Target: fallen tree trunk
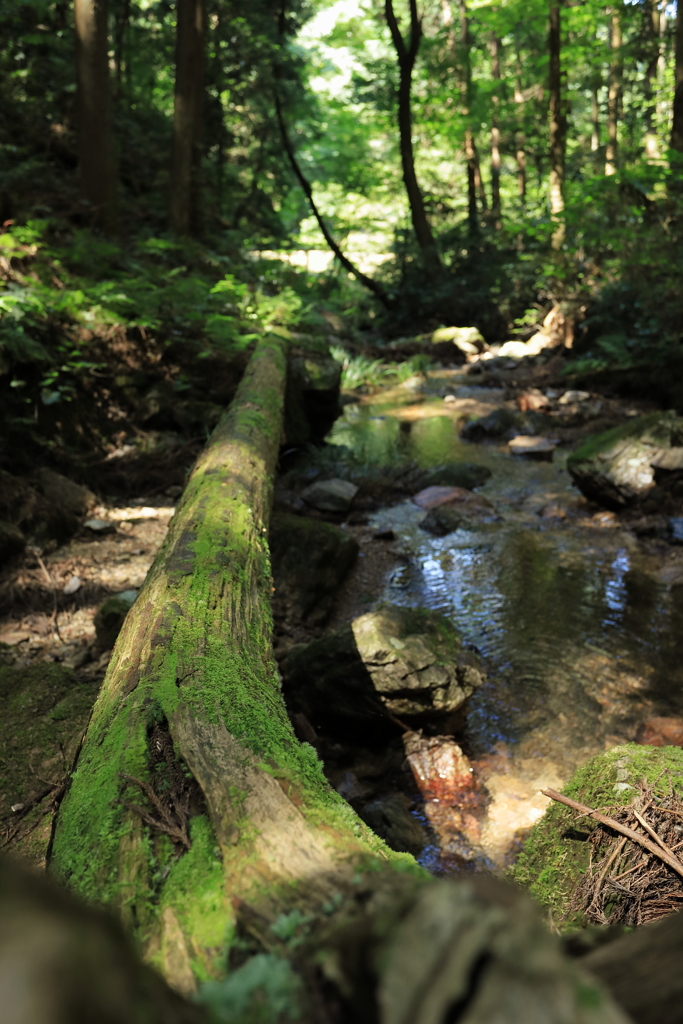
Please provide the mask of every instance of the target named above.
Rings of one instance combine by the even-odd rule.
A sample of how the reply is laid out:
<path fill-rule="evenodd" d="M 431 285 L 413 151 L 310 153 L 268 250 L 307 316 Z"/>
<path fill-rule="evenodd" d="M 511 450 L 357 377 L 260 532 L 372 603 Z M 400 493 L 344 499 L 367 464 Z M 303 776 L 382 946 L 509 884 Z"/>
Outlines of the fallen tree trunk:
<path fill-rule="evenodd" d="M 193 992 L 198 979 L 221 974 L 238 899 L 268 921 L 295 906 L 313 910 L 349 884 L 359 861 L 393 856 L 327 784 L 313 749 L 295 739 L 280 695 L 271 642 L 271 579 L 267 534 L 273 476 L 280 438 L 286 370 L 285 342 L 272 334 L 259 342 L 234 401 L 195 466 L 164 543 L 119 636 L 68 793 L 59 812 L 51 858 L 51 871 L 87 900 L 115 908 L 136 936 L 144 953 L 180 991 Z"/>
<path fill-rule="evenodd" d="M 593 982 L 567 961 L 526 897 L 492 878 L 432 883 L 410 856 L 390 851 L 327 784 L 313 749 L 296 741 L 281 698 L 271 646 L 270 567 L 266 538 L 272 480 L 281 428 L 285 373 L 284 341 L 272 336 L 259 341 L 233 403 L 196 464 L 165 541 L 119 637 L 55 831 L 50 870 L 88 901 L 113 908 L 135 937 L 145 960 L 157 966 L 176 990 L 189 996 L 204 982 L 200 995 L 221 1021 L 321 1022 L 353 1020 L 370 1024 L 476 1024 L 542 1020 L 546 1024 L 626 1024 L 625 1018 Z"/>

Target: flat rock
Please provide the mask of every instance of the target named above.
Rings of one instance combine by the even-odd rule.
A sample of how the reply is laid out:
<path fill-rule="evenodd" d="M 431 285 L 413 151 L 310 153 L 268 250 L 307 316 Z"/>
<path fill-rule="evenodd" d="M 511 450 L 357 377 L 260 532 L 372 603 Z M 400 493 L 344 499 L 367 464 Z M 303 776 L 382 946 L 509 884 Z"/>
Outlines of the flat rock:
<path fill-rule="evenodd" d="M 340 479 L 329 479 L 315 482 L 307 487 L 302 493 L 303 500 L 312 507 L 322 511 L 343 512 L 348 511 L 358 490 L 356 485 L 348 481 Z"/>
<path fill-rule="evenodd" d="M 458 487 L 432 486 L 422 490 L 417 494 L 413 496 L 412 501 L 421 508 L 428 510 L 444 505 L 457 505 L 462 507 L 492 510 L 493 506 L 484 496 L 475 494 L 466 488 Z"/>
<path fill-rule="evenodd" d="M 508 441 L 508 446 L 512 454 L 545 461 L 550 461 L 555 450 L 556 446 L 556 442 L 544 437 L 536 437 L 524 435 L 520 435 Z"/>
<path fill-rule="evenodd" d="M 637 736 L 637 740 L 640 744 L 659 747 L 668 746 L 683 747 L 683 718 L 660 716 L 653 716 L 644 723 Z"/>
<path fill-rule="evenodd" d="M 464 488 L 470 491 L 486 483 L 492 477 L 492 472 L 488 467 L 474 463 L 453 463 L 438 465 L 427 471 L 423 481 L 423 486 L 446 486 Z"/>
<path fill-rule="evenodd" d="M 672 459 L 678 468 L 678 449 L 683 448 L 683 418 L 670 411 L 652 413 L 630 421 L 625 424 L 589 438 L 568 460 L 567 467 L 575 483 L 585 496 L 609 508 L 618 509 L 635 503 L 646 496 L 655 484 L 655 468 L 665 471 L 666 459 Z"/>

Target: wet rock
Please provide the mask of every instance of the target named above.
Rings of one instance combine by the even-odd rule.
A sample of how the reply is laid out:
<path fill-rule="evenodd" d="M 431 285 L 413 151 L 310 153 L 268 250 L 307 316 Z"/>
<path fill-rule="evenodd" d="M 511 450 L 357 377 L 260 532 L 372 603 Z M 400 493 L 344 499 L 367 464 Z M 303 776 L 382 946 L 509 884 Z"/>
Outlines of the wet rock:
<path fill-rule="evenodd" d="M 434 331 L 431 336 L 431 344 L 442 344 L 449 341 L 465 355 L 475 355 L 485 350 L 487 346 L 482 334 L 476 327 L 442 327 Z"/>
<path fill-rule="evenodd" d="M 469 524 L 461 510 L 451 505 L 444 505 L 430 510 L 425 518 L 420 524 L 421 529 L 435 536 L 444 536 L 460 528 L 467 528 Z"/>
<path fill-rule="evenodd" d="M 668 523 L 671 539 L 675 544 L 683 544 L 683 518 L 679 517 L 670 517 Z"/>
<path fill-rule="evenodd" d="M 77 516 L 84 515 L 97 504 L 97 497 L 86 487 L 76 483 L 59 473 L 47 468 L 41 468 L 35 472 L 33 477 L 40 492 L 52 503 Z"/>
<path fill-rule="evenodd" d="M 683 747 L 683 718 L 660 716 L 653 716 L 644 723 L 637 736 L 637 742 L 644 745 L 659 747 L 670 746 Z"/>
<path fill-rule="evenodd" d="M 420 853 L 429 840 L 426 831 L 409 811 L 406 798 L 399 794 L 387 794 L 359 808 L 358 813 L 365 823 L 395 851 L 416 854 Z"/>
<path fill-rule="evenodd" d="M 439 465 L 426 472 L 422 482 L 423 487 L 439 485 L 463 488 L 471 490 L 483 485 L 492 475 L 491 471 L 487 466 L 471 463 L 454 463 L 447 465 Z"/>
<path fill-rule="evenodd" d="M 518 408 L 521 412 L 536 411 L 540 411 L 548 409 L 550 405 L 548 397 L 538 389 L 531 389 L 517 396 L 516 403 Z"/>
<path fill-rule="evenodd" d="M 392 730 L 391 716 L 445 720 L 456 714 L 485 678 L 478 657 L 465 649 L 451 623 L 438 612 L 386 606 L 355 619 L 352 624 L 307 646 L 293 649 L 280 666 L 284 679 L 285 693 L 294 710 L 301 710 L 317 728 L 319 724 L 338 733 L 358 730 L 382 735 Z"/>
<path fill-rule="evenodd" d="M 357 558 L 359 547 L 355 538 L 332 524 L 321 521 L 284 513 L 276 513 L 271 520 L 270 544 L 275 590 L 274 596 L 276 611 L 286 605 L 300 619 L 314 625 L 322 625 L 329 617 L 338 588 Z"/>
<path fill-rule="evenodd" d="M 558 402 L 559 405 L 570 405 L 588 401 L 590 398 L 590 393 L 588 392 L 576 390 L 570 390 L 565 392 L 559 397 Z"/>
<path fill-rule="evenodd" d="M 302 493 L 303 500 L 312 507 L 322 511 L 344 512 L 348 511 L 359 488 L 354 484 L 348 481 L 340 479 L 330 479 L 315 482 L 307 487 Z"/>
<path fill-rule="evenodd" d="M 594 848 L 588 840 L 597 823 L 588 817 L 577 818 L 575 810 L 552 801 L 541 819 L 531 828 L 512 873 L 513 879 L 526 888 L 542 907 L 549 908 L 555 920 L 582 926 L 585 922 L 584 912 L 571 907 L 572 897 L 586 875 Z M 644 779 L 650 786 L 659 781 L 662 795 L 670 793 L 670 784 L 677 793 L 683 791 L 683 750 L 674 746 L 646 746 L 635 744 L 625 744 L 599 754 L 578 769 L 563 790 L 564 794 L 608 815 L 615 805 L 630 805 Z"/>
<path fill-rule="evenodd" d="M 460 431 L 461 437 L 467 440 L 478 441 L 502 437 L 512 430 L 519 430 L 523 425 L 524 420 L 520 413 L 502 406 L 485 416 L 466 423 Z"/>
<path fill-rule="evenodd" d="M 22 551 L 26 544 L 26 538 L 20 529 L 12 523 L 4 521 L 0 521 L 0 564 Z"/>
<path fill-rule="evenodd" d="M 450 737 L 438 736 L 423 736 L 421 732 L 405 734 L 404 743 L 407 759 L 424 799 L 446 801 L 456 806 L 462 804 L 464 791 L 471 791 L 474 787 L 473 770 L 468 759 L 464 754 L 460 746 Z"/>
<path fill-rule="evenodd" d="M 483 496 L 459 487 L 450 487 L 430 486 L 412 497 L 412 501 L 421 508 L 429 510 L 445 505 L 456 505 L 461 509 L 480 512 L 484 511 L 490 513 L 494 510 L 491 502 Z"/>
<path fill-rule="evenodd" d="M 633 504 L 646 496 L 654 488 L 656 467 L 665 472 L 670 463 L 678 464 L 678 455 L 683 456 L 683 419 L 671 411 L 652 413 L 588 439 L 585 444 L 569 457 L 567 467 L 574 481 L 585 496 L 610 508 L 616 509 Z"/>
<path fill-rule="evenodd" d="M 94 622 L 98 644 L 107 651 L 113 647 L 127 615 L 137 595 L 137 591 L 127 591 L 120 594 L 107 598 L 99 608 L 94 617 Z"/>

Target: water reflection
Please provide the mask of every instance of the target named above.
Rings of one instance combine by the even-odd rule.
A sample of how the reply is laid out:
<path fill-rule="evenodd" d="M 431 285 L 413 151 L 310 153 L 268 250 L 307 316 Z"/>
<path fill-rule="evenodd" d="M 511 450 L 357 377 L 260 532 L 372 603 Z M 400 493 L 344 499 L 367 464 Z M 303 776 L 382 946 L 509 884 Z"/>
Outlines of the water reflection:
<path fill-rule="evenodd" d="M 683 585 L 670 587 L 659 581 L 653 558 L 616 524 L 594 523 L 564 470 L 561 452 L 555 463 L 531 463 L 509 456 L 504 446 L 467 444 L 458 438 L 456 418 L 429 415 L 428 404 L 416 419 L 402 420 L 385 407 L 348 407 L 329 439 L 349 446 L 365 462 L 394 462 L 412 459 L 423 467 L 451 461 L 481 462 L 494 471 L 484 490 L 503 519 L 436 539 L 418 528 L 424 514 L 408 502 L 378 514 L 378 522 L 391 525 L 412 557 L 390 575 L 384 596 L 393 603 L 439 609 L 451 618 L 466 642 L 473 644 L 487 660 L 488 681 L 471 700 L 468 717 L 468 753 L 483 760 L 505 755 L 505 784 L 520 791 L 508 799 L 524 801 L 538 816 L 543 806 L 534 804 L 540 784 L 560 785 L 577 765 L 599 750 L 635 736 L 639 724 L 651 714 L 683 714 Z M 489 818 L 507 822 L 508 834 L 515 817 L 496 804 L 500 766 L 488 769 L 493 801 Z M 543 506 L 558 502 L 572 512 L 564 519 L 543 519 Z M 500 860 L 505 842 L 492 826 L 488 849 Z"/>

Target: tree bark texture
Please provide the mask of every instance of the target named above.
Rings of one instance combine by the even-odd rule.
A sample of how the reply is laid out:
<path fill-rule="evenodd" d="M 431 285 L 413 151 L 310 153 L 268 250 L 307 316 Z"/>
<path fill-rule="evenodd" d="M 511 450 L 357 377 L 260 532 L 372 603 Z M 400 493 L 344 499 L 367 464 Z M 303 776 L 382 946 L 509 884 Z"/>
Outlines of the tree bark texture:
<path fill-rule="evenodd" d="M 403 178 L 407 193 L 415 237 L 426 265 L 437 268 L 441 265 L 432 230 L 426 213 L 423 196 L 416 176 L 413 150 L 411 98 L 412 75 L 422 36 L 422 25 L 418 16 L 416 0 L 409 0 L 410 20 L 410 31 L 407 46 L 402 34 L 394 11 L 393 0 L 385 0 L 385 15 L 397 57 L 399 69 L 398 120 Z"/>
<path fill-rule="evenodd" d="M 501 230 L 501 210 L 500 179 L 501 169 L 499 115 L 498 111 L 500 100 L 498 94 L 494 93 L 492 100 L 491 151 L 491 222 L 495 230 Z M 501 76 L 500 65 L 500 39 L 494 34 L 491 39 L 492 77 L 495 82 L 500 83 Z"/>
<path fill-rule="evenodd" d="M 76 54 L 79 120 L 79 166 L 81 198 L 91 206 L 94 226 L 112 233 L 116 227 L 116 196 L 117 180 L 108 59 L 108 23 L 107 0 L 75 0 Z"/>
<path fill-rule="evenodd" d="M 622 68 L 622 58 L 621 54 L 622 40 L 620 15 L 618 11 L 613 11 L 611 16 L 610 43 L 612 53 L 609 76 L 607 123 L 607 142 L 605 160 L 605 175 L 615 175 L 617 168 L 618 136 L 618 128 L 621 98 Z"/>
<path fill-rule="evenodd" d="M 313 748 L 296 740 L 282 702 L 272 650 L 271 577 L 267 535 L 273 473 L 279 447 L 285 379 L 285 341 L 272 335 L 259 341 L 235 398 L 195 466 L 164 543 L 119 636 L 56 827 L 50 869 L 86 900 L 113 907 L 136 936 L 143 953 L 181 993 L 192 993 L 199 979 L 220 975 L 239 913 L 267 923 L 296 906 L 303 913 L 350 888 L 354 872 L 364 864 L 413 863 L 411 858 L 390 852 L 327 784 Z"/>
<path fill-rule="evenodd" d="M 201 216 L 201 171 L 205 93 L 205 59 L 206 7 L 205 0 L 177 0 L 176 65 L 173 127 L 169 192 L 169 224 L 171 231 L 180 236 L 199 233 Z"/>
<path fill-rule="evenodd" d="M 551 219 L 554 225 L 552 244 L 555 249 L 561 248 L 565 236 L 564 211 L 564 176 L 567 121 L 563 106 L 561 74 L 561 10 L 559 0 L 550 0 L 549 19 L 549 77 L 550 99 L 550 200 Z"/>
<path fill-rule="evenodd" d="M 675 37 L 675 90 L 674 94 L 672 126 L 670 143 L 672 149 L 683 154 L 683 11 L 681 7 L 681 0 L 677 1 Z"/>

